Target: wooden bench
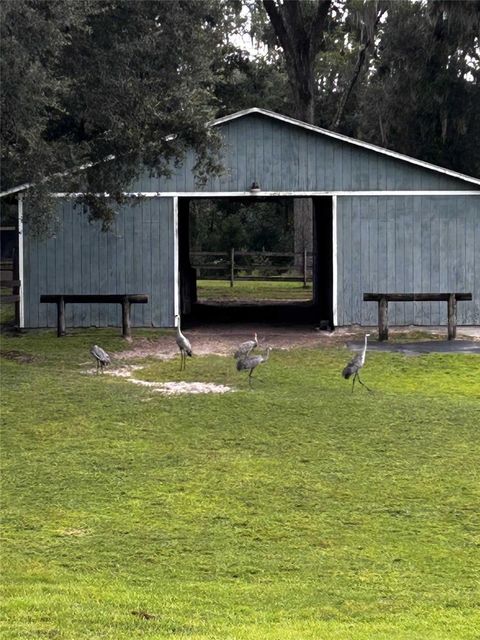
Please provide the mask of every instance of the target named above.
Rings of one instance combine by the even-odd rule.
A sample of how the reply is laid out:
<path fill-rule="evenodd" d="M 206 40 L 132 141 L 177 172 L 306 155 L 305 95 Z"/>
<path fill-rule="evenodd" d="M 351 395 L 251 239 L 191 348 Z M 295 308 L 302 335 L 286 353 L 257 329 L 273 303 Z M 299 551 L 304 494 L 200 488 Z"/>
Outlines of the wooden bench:
<path fill-rule="evenodd" d="M 431 302 L 442 301 L 447 302 L 448 308 L 448 340 L 456 339 L 456 317 L 457 301 L 472 301 L 472 293 L 371 293 L 364 293 L 363 300 L 368 302 L 373 301 L 378 302 L 378 315 L 379 341 L 388 340 L 388 302 L 405 302 L 409 301 L 418 302 Z"/>
<path fill-rule="evenodd" d="M 130 314 L 131 304 L 135 304 L 139 303 L 143 304 L 148 303 L 148 295 L 144 294 L 46 294 L 40 296 L 40 303 L 55 303 L 57 306 L 57 336 L 60 337 L 66 335 L 65 324 L 65 303 L 114 303 L 122 305 L 122 333 L 123 337 L 129 337 L 131 334 L 131 321 Z"/>

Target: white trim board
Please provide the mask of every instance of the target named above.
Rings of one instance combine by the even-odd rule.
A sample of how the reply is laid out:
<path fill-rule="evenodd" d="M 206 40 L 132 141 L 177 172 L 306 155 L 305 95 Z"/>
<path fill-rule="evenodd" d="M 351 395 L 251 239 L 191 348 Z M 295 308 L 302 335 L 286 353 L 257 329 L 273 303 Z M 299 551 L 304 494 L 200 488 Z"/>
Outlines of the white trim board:
<path fill-rule="evenodd" d="M 179 266 L 179 236 L 178 213 L 178 197 L 173 197 L 173 218 L 174 236 L 173 240 L 174 244 L 174 316 L 180 315 L 180 289 Z M 173 326 L 177 326 L 177 321 L 175 316 Z"/>
<path fill-rule="evenodd" d="M 245 116 L 254 114 L 261 115 L 330 137 L 350 144 L 358 146 L 425 168 L 469 182 L 480 185 L 480 179 L 432 164 L 376 145 L 353 138 L 286 116 L 264 109 L 254 107 L 217 119 L 211 122 L 211 126 L 217 126 Z"/>
<path fill-rule="evenodd" d="M 480 190 L 394 190 L 377 190 L 375 191 L 263 191 L 253 194 L 249 191 L 201 192 L 180 192 L 176 191 L 168 192 L 123 192 L 124 197 L 139 198 L 173 198 L 177 197 L 200 198 L 250 197 L 251 199 L 266 197 L 305 197 L 328 196 L 419 196 L 480 196 Z M 69 193 L 62 192 L 52 194 L 55 198 L 76 198 L 82 196 L 82 193 Z M 109 197 L 108 193 L 96 194 L 94 195 L 99 196 Z"/>
<path fill-rule="evenodd" d="M 338 268 L 337 243 L 338 240 L 337 235 L 337 197 L 336 195 L 332 197 L 332 305 L 333 327 L 334 329 L 338 323 Z"/>
<path fill-rule="evenodd" d="M 19 292 L 20 296 L 19 309 L 19 327 L 24 329 L 25 323 L 25 319 L 24 315 L 25 307 L 25 295 L 24 266 L 24 242 L 23 219 L 23 194 L 19 193 L 18 198 L 17 208 L 18 216 L 18 278 L 20 281 L 20 288 Z"/>

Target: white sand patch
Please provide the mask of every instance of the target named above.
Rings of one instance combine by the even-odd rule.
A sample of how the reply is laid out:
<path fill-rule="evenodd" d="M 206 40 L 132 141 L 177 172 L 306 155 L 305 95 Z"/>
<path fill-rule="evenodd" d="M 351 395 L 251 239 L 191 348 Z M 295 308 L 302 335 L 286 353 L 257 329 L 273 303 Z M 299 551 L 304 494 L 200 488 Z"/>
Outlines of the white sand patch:
<path fill-rule="evenodd" d="M 218 393 L 222 394 L 232 391 L 232 388 L 225 385 L 221 385 L 212 383 L 192 382 L 170 382 L 160 383 L 130 378 L 129 381 L 135 384 L 146 387 L 158 392 L 168 395 L 193 394 Z"/>
<path fill-rule="evenodd" d="M 233 391 L 233 390 L 230 386 L 211 383 L 193 382 L 169 382 L 165 383 L 162 383 L 163 391 L 166 395 L 185 394 L 219 393 L 221 394 Z"/>
<path fill-rule="evenodd" d="M 142 380 L 134 377 L 134 372 L 146 368 L 141 365 L 124 365 L 114 368 L 106 368 L 103 374 L 125 379 L 133 384 L 147 388 L 153 391 L 168 395 L 193 394 L 218 393 L 222 394 L 233 391 L 231 387 L 219 384 L 198 382 L 187 382 L 183 381 L 177 382 L 159 382 Z M 91 375 L 96 374 L 96 369 L 94 368 L 83 372 Z"/>

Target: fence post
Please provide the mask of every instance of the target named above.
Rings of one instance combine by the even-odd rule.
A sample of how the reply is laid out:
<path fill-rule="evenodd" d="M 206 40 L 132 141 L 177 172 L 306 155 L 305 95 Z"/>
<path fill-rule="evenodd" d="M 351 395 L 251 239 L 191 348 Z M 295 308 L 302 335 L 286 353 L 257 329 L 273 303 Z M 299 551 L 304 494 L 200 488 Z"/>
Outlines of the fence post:
<path fill-rule="evenodd" d="M 307 249 L 304 249 L 303 262 L 303 288 L 307 288 Z"/>
<path fill-rule="evenodd" d="M 235 259 L 235 251 L 233 247 L 231 249 L 231 259 L 230 278 L 230 287 L 234 287 L 234 281 L 235 273 L 234 275 L 235 267 L 234 261 Z"/>

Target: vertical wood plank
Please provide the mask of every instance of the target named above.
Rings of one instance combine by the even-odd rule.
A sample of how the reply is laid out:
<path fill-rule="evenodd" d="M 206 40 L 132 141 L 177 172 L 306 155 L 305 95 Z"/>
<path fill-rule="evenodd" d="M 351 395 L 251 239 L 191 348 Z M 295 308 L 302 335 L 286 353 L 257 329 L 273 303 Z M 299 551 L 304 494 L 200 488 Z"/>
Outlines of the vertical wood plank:
<path fill-rule="evenodd" d="M 395 212 L 395 198 L 391 197 L 386 198 L 387 216 L 387 288 L 387 293 L 396 292 L 396 275 L 395 271 L 396 257 L 396 235 Z M 393 305 L 393 308 L 390 313 L 390 321 L 392 324 L 396 324 L 395 305 Z"/>
<path fill-rule="evenodd" d="M 332 189 L 339 190 L 343 190 L 343 160 L 342 145 L 337 143 L 332 145 L 333 161 L 333 170 L 332 185 Z"/>
<path fill-rule="evenodd" d="M 326 140 L 324 147 L 324 155 L 323 153 L 324 161 L 325 185 L 326 190 L 334 190 L 334 144 L 330 140 Z"/>
<path fill-rule="evenodd" d="M 151 260 L 151 273 L 152 283 L 150 308 L 151 306 L 152 322 L 153 326 L 161 326 L 160 302 L 160 298 L 163 294 L 163 289 L 161 280 L 160 263 L 160 218 L 161 214 L 160 209 L 160 199 L 156 199 L 152 201 L 151 236 L 152 241 L 151 246 L 152 255 Z"/>
<path fill-rule="evenodd" d="M 421 239 L 422 221 L 422 211 L 423 209 L 421 200 L 418 198 L 414 198 L 413 203 L 413 209 L 414 213 L 413 220 L 413 245 L 414 267 L 413 271 L 414 293 L 421 292 L 422 288 L 422 243 Z M 414 302 L 414 324 L 422 324 L 422 303 Z"/>
<path fill-rule="evenodd" d="M 474 300 L 480 292 L 478 289 L 480 277 L 478 273 L 476 279 L 475 262 L 475 216 L 473 208 L 471 205 L 473 198 L 465 197 L 458 197 L 458 205 L 465 213 L 465 292 L 472 292 Z M 461 303 L 460 308 L 465 304 L 465 311 L 461 314 L 460 323 L 469 325 L 475 324 L 474 301 L 467 303 Z M 479 203 L 479 211 L 480 209 L 480 201 Z"/>
<path fill-rule="evenodd" d="M 441 267 L 440 258 L 440 213 L 435 200 L 431 200 L 430 219 L 430 241 L 429 248 L 430 264 L 429 268 L 430 272 L 430 292 L 441 292 L 440 285 L 440 271 Z M 440 307 L 442 303 L 433 301 L 430 305 L 430 321 L 432 325 L 440 325 Z"/>
<path fill-rule="evenodd" d="M 342 177 L 341 190 L 348 190 L 352 189 L 352 152 L 351 145 L 346 144 L 342 144 Z"/>
<path fill-rule="evenodd" d="M 413 197 L 405 197 L 404 239 L 404 292 L 414 292 L 414 276 L 413 272 L 414 268 L 414 247 L 413 243 L 414 237 L 414 222 Z M 414 324 L 414 302 L 404 302 L 404 321 L 406 325 L 410 325 Z"/>

